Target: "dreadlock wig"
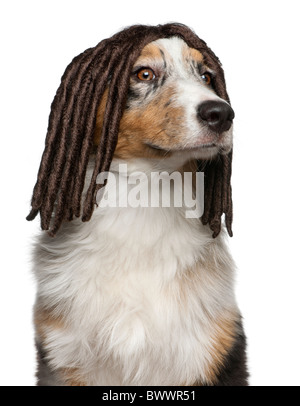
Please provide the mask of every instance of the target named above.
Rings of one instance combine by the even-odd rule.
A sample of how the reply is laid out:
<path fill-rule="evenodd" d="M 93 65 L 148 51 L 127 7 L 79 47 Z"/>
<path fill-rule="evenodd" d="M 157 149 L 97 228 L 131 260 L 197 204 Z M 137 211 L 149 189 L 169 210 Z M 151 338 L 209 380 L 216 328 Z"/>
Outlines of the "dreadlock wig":
<path fill-rule="evenodd" d="M 216 94 L 229 103 L 225 85 L 223 70 L 217 57 L 191 29 L 181 24 L 167 24 L 155 26 L 132 26 L 103 41 L 74 58 L 65 71 L 52 104 L 44 150 L 31 202 L 32 208 L 26 220 L 32 220 L 40 213 L 42 230 L 49 230 L 50 235 L 54 235 L 64 220 L 72 220 L 74 216 L 81 217 L 84 222 L 91 218 L 96 202 L 96 194 L 99 187 L 96 182 L 97 175 L 101 172 L 108 171 L 111 163 L 118 140 L 118 132 L 128 93 L 130 77 L 133 65 L 143 48 L 149 43 L 161 38 L 169 38 L 175 36 L 183 39 L 189 47 L 199 50 L 203 55 L 205 64 L 216 72 L 214 87 Z M 225 212 L 225 221 L 228 232 L 231 237 L 232 209 L 231 188 L 230 184 L 232 151 L 209 161 L 199 161 L 199 169 L 205 173 L 205 207 L 202 219 L 203 224 L 209 224 L 215 238 L 219 234 L 221 227 L 221 217 Z M 94 147 L 93 140 L 95 130 L 97 111 L 107 86 L 109 90 L 105 110 L 101 138 L 97 148 L 94 169 L 83 203 L 81 198 L 84 186 L 86 172 L 90 154 Z"/>

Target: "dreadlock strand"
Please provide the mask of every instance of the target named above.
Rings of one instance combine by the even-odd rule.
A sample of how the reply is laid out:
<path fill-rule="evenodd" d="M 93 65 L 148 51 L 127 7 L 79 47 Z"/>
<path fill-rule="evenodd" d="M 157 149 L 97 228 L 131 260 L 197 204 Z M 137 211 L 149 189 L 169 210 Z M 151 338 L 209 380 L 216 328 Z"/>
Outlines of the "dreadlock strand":
<path fill-rule="evenodd" d="M 69 211 L 69 205 L 71 204 L 72 194 L 72 180 L 75 176 L 74 167 L 79 154 L 81 142 L 81 127 L 78 121 L 78 116 L 80 112 L 80 103 L 78 102 L 74 110 L 73 124 L 71 128 L 69 143 L 69 147 L 66 153 L 66 157 L 64 169 L 60 182 L 60 189 L 58 194 L 54 220 L 50 233 L 55 234 L 54 230 L 58 230 L 65 216 Z M 87 83 L 83 88 L 83 94 L 85 94 L 85 87 L 89 87 Z"/>
<path fill-rule="evenodd" d="M 229 190 L 228 186 L 230 185 L 231 173 L 231 153 L 232 155 L 231 151 L 228 155 L 222 155 L 223 165 L 224 178 L 223 183 L 223 208 L 224 214 L 226 211 L 228 206 L 229 198 Z"/>
<path fill-rule="evenodd" d="M 64 188 L 62 185 L 61 194 L 66 188 L 68 196 L 68 199 L 66 203 L 68 208 L 66 216 L 67 220 L 70 221 L 73 219 L 74 209 L 74 194 L 76 191 L 76 185 L 78 170 L 79 163 L 82 151 L 82 146 L 87 136 L 87 130 L 85 136 L 83 136 L 84 132 L 86 128 L 85 124 L 86 120 L 84 119 L 88 113 L 88 109 L 89 105 L 88 100 L 91 93 L 92 95 L 94 85 L 91 80 L 91 76 L 89 74 L 89 81 L 86 86 L 86 89 L 82 91 L 85 96 L 82 100 L 78 101 L 75 111 L 71 133 L 76 132 L 77 127 L 78 128 L 76 145 L 76 149 L 73 151 L 69 151 L 70 155 L 72 154 L 72 161 L 69 166 L 68 171 L 68 175 L 70 178 L 69 185 Z M 64 181 L 62 178 L 62 184 Z"/>
<path fill-rule="evenodd" d="M 222 167 L 221 162 L 222 164 L 221 158 L 217 157 L 215 168 L 215 178 L 213 186 L 213 195 L 211 205 L 210 215 L 209 222 L 210 227 L 213 232 L 213 238 L 217 237 L 221 230 L 221 218 L 223 211 L 222 199 L 223 185 L 223 174 Z"/>
<path fill-rule="evenodd" d="M 26 220 L 30 221 L 34 220 L 37 215 L 39 211 L 39 209 L 37 208 L 32 208 L 28 215 L 27 214 Z"/>
<path fill-rule="evenodd" d="M 229 198 L 228 201 L 228 205 L 227 210 L 225 214 L 225 222 L 226 228 L 228 232 L 228 234 L 231 238 L 233 235 L 232 226 L 233 216 L 233 212 L 232 193 L 232 189 L 230 184 L 228 187 Z"/>
<path fill-rule="evenodd" d="M 201 219 L 204 225 L 208 224 L 208 222 L 210 217 L 211 207 L 212 203 L 214 186 L 215 172 L 214 167 L 215 163 L 213 162 L 209 162 L 205 165 L 204 174 L 204 184 L 205 188 L 204 193 L 204 212 Z"/>
<path fill-rule="evenodd" d="M 222 156 L 221 157 L 223 165 L 223 173 L 222 192 L 222 210 L 225 214 L 226 209 L 227 211 L 228 201 L 228 187 L 227 180 L 229 168 L 229 164 L 228 159 L 223 159 L 226 157 Z"/>
<path fill-rule="evenodd" d="M 109 166 L 116 146 L 117 138 L 116 136 L 109 136 L 110 133 L 114 135 L 118 133 L 119 127 L 120 122 L 124 107 L 128 89 L 128 80 L 125 79 L 131 75 L 130 62 L 126 62 L 121 68 L 123 71 L 123 77 L 112 88 L 112 94 L 109 94 L 107 105 L 107 114 L 104 118 L 104 123 L 107 116 L 108 118 L 107 129 L 106 137 L 110 138 L 111 142 L 105 143 L 106 147 L 106 152 L 103 158 L 103 162 L 100 169 L 101 172 L 109 169 Z M 115 110 L 115 114 L 111 114 L 113 107 Z"/>
<path fill-rule="evenodd" d="M 225 224 L 229 235 L 231 236 L 233 235 L 232 230 L 233 208 L 232 210 L 232 193 L 231 182 L 232 160 L 232 149 L 229 154 L 224 156 L 223 157 L 224 167 L 224 171 L 226 171 L 226 173 L 224 177 L 224 187 L 223 189 L 226 194 L 226 206 L 224 206 L 225 220 Z"/>
<path fill-rule="evenodd" d="M 74 216 L 74 212 L 72 204 L 72 199 L 74 188 L 75 181 L 75 177 L 74 176 L 71 178 L 70 185 L 70 193 L 67 195 L 69 196 L 69 200 L 67 203 L 67 207 L 68 207 L 67 211 L 66 216 L 67 221 L 72 221 Z"/>
<path fill-rule="evenodd" d="M 60 180 L 60 176 L 63 171 L 65 162 L 66 145 L 67 133 L 65 129 L 62 134 L 61 141 L 58 148 L 57 153 L 54 158 L 53 163 L 55 170 L 51 172 L 49 178 L 48 183 L 48 187 L 45 193 L 44 197 L 43 202 L 40 209 L 41 211 L 41 228 L 44 230 L 48 230 L 55 201 Z"/>
<path fill-rule="evenodd" d="M 115 48 L 112 53 L 109 47 L 106 51 L 107 56 L 97 68 L 97 72 L 94 72 L 94 75 L 96 84 L 91 95 L 89 103 L 86 103 L 87 107 L 87 111 L 85 123 L 86 134 L 82 143 L 81 155 L 78 161 L 78 170 L 74 188 L 75 192 L 73 200 L 73 207 L 75 216 L 80 217 L 80 208 L 82 191 L 84 186 L 86 171 L 89 159 L 89 153 L 93 144 L 93 139 L 95 128 L 97 111 L 104 92 L 107 85 L 107 80 L 111 71 L 119 56 L 119 52 Z M 104 70 L 105 66 L 107 70 Z"/>
<path fill-rule="evenodd" d="M 231 158 L 232 153 L 231 152 L 227 155 L 220 155 L 219 160 L 215 168 L 215 180 L 213 186 L 213 199 L 212 199 L 208 222 L 213 232 L 213 238 L 217 237 L 221 230 L 221 218 L 223 213 L 225 213 L 225 223 L 229 236 L 232 236 L 232 208 L 231 187 L 230 183 L 231 169 Z"/>

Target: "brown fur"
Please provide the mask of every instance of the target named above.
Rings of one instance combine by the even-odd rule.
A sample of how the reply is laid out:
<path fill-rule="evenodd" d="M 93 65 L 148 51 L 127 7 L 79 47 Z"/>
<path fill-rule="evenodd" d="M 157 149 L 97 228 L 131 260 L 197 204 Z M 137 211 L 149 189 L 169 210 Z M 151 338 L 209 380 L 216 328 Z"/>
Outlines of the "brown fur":
<path fill-rule="evenodd" d="M 216 384 L 218 374 L 224 365 L 225 359 L 233 344 L 236 334 L 236 322 L 239 316 L 230 314 L 227 315 L 222 315 L 219 320 L 213 322 L 215 326 L 215 333 L 213 339 L 212 337 L 213 346 L 211 350 L 212 361 L 209 365 L 209 367 L 206 373 L 207 375 L 207 384 Z"/>
<path fill-rule="evenodd" d="M 139 65 L 141 60 L 147 62 L 147 58 L 151 62 L 153 59 L 154 58 L 158 60 L 162 60 L 162 56 L 158 47 L 154 44 L 147 44 L 142 50 L 139 57 L 138 58 L 135 63 L 135 67 Z M 143 65 L 146 66 L 148 65 Z"/>
<path fill-rule="evenodd" d="M 183 49 L 183 56 L 184 60 L 188 60 L 192 59 L 196 62 L 199 63 L 203 63 L 204 59 L 202 53 L 197 50 L 193 48 L 187 47 Z"/>
<path fill-rule="evenodd" d="M 64 328 L 64 323 L 63 319 L 59 316 L 55 315 L 55 310 L 51 309 L 47 309 L 43 307 L 37 302 L 35 306 L 34 317 L 34 324 L 36 327 L 36 331 L 38 336 L 40 340 L 45 341 L 46 337 L 47 330 L 52 329 L 60 329 Z"/>
<path fill-rule="evenodd" d="M 62 369 L 59 371 L 62 379 L 66 386 L 87 386 L 85 382 L 82 379 L 79 373 L 77 368 L 64 368 L 66 369 Z"/>

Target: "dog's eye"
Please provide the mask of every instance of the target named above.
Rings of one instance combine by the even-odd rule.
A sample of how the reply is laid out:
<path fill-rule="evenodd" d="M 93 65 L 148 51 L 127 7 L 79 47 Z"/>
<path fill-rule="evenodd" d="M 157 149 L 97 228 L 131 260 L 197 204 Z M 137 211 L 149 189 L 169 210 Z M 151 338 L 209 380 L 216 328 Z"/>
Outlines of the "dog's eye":
<path fill-rule="evenodd" d="M 139 80 L 144 81 L 150 81 L 154 79 L 155 79 L 155 75 L 152 69 L 148 68 L 142 68 L 136 72 L 136 75 Z"/>
<path fill-rule="evenodd" d="M 210 85 L 212 80 L 212 77 L 210 73 L 209 72 L 205 72 L 205 73 L 201 75 L 201 79 L 208 85 Z"/>

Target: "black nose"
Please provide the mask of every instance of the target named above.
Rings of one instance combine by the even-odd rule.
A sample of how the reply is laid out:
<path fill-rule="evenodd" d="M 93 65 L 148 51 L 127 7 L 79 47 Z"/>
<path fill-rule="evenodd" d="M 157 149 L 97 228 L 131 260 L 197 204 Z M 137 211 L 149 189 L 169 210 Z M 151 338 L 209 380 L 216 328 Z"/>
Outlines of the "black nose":
<path fill-rule="evenodd" d="M 234 119 L 234 112 L 230 105 L 222 101 L 216 101 L 210 100 L 204 102 L 199 105 L 197 114 L 200 121 L 204 121 L 209 127 L 213 131 L 220 134 L 225 131 L 229 130 L 232 124 L 232 120 Z"/>

